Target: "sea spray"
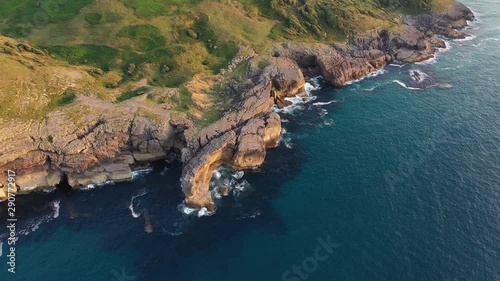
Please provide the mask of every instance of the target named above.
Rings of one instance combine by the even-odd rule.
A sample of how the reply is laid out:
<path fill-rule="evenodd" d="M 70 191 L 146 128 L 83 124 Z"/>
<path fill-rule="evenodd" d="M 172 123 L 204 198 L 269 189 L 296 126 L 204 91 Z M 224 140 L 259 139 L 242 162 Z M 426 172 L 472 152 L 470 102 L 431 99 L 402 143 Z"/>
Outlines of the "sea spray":
<path fill-rule="evenodd" d="M 50 206 L 50 208 L 52 211 L 51 213 L 39 216 L 34 218 L 27 221 L 25 227 L 21 228 L 18 233 L 22 235 L 28 236 L 31 232 L 34 232 L 38 230 L 42 224 L 47 223 L 59 217 L 60 213 L 60 200 L 56 200 L 46 205 L 46 207 Z"/>
<path fill-rule="evenodd" d="M 380 68 L 382 69 L 379 69 L 370 73 L 363 77 L 359 79 L 349 81 L 344 84 L 346 86 L 351 85 L 355 83 L 358 83 L 368 78 L 373 78 L 382 75 L 386 73 L 386 71 L 384 68 Z"/>
<path fill-rule="evenodd" d="M 398 80 L 393 80 L 393 82 L 399 85 L 404 88 L 411 90 L 416 90 L 420 91 L 424 89 L 419 88 L 411 87 L 408 86 L 404 83 Z"/>
<path fill-rule="evenodd" d="M 139 218 L 141 214 L 142 213 L 136 213 L 134 209 L 134 200 L 139 197 L 143 196 L 148 192 L 144 189 L 141 189 L 136 195 L 132 196 L 131 200 L 130 201 L 129 207 L 128 207 L 131 212 L 132 217 L 135 218 Z"/>
<path fill-rule="evenodd" d="M 80 190 L 87 191 L 102 187 L 112 185 L 116 184 L 115 183 L 114 181 L 106 181 L 106 182 L 95 184 L 90 184 L 83 188 L 79 189 Z"/>
<path fill-rule="evenodd" d="M 317 102 L 312 104 L 315 106 L 319 106 L 328 105 L 334 103 L 338 102 L 336 101 L 338 100 L 331 100 L 333 101 L 325 102 Z"/>
<path fill-rule="evenodd" d="M 132 180 L 136 180 L 141 177 L 152 172 L 154 170 L 150 167 L 147 168 L 133 171 L 132 174 Z"/>
<path fill-rule="evenodd" d="M 54 212 L 52 216 L 53 218 L 57 218 L 59 217 L 60 205 L 60 200 L 55 200 L 57 201 L 52 202 L 52 206 L 54 210 Z"/>

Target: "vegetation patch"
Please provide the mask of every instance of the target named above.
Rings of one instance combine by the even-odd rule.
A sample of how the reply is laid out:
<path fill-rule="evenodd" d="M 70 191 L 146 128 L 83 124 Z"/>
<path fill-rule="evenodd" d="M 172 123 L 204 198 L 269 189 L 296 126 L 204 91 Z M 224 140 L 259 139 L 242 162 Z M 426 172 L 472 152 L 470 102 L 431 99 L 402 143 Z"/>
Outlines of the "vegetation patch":
<path fill-rule="evenodd" d="M 49 106 L 63 106 L 72 103 L 76 98 L 76 94 L 72 91 L 67 91 L 62 94 L 54 97 L 53 97 L 50 103 L 49 102 Z"/>
<path fill-rule="evenodd" d="M 123 18 L 120 14 L 111 12 L 102 12 L 104 13 L 96 12 L 92 12 L 85 15 L 85 20 L 91 25 L 97 25 L 120 22 Z"/>
<path fill-rule="evenodd" d="M 152 25 L 147 24 L 143 25 L 137 25 L 127 26 L 122 29 L 118 32 L 118 36 L 126 37 L 132 40 L 134 47 L 135 51 L 145 52 L 149 51 L 165 46 L 166 42 L 165 38 L 161 36 L 159 29 Z"/>
<path fill-rule="evenodd" d="M 92 3 L 94 0 L 81 0 L 77 1 L 73 0 L 47 0 L 43 1 L 25 0 L 2 0 L 0 3 L 0 16 L 3 18 L 9 18 L 11 22 L 29 24 L 33 26 L 45 25 L 51 23 L 56 23 L 71 19 L 72 18 L 79 13 L 82 8 Z"/>
<path fill-rule="evenodd" d="M 209 17 L 205 14 L 199 14 L 195 23 L 191 29 L 185 30 L 185 36 L 182 37 L 187 41 L 197 40 L 203 42 L 209 54 L 213 55 L 217 58 L 211 61 L 207 61 L 206 64 L 213 73 L 216 74 L 224 67 L 235 57 L 239 50 L 238 46 L 234 42 L 222 40 L 216 36 L 215 32 L 209 27 Z"/>
<path fill-rule="evenodd" d="M 262 61 L 261 59 L 258 63 L 258 65 L 259 69 L 263 70 L 267 67 L 271 65 L 271 64 L 268 60 L 264 59 Z"/>
<path fill-rule="evenodd" d="M 119 103 L 132 98 L 142 95 L 149 91 L 150 87 L 142 87 L 132 91 L 128 91 L 121 94 L 115 101 L 115 103 Z"/>
<path fill-rule="evenodd" d="M 1 33 L 2 35 L 14 38 L 20 38 L 28 36 L 31 32 L 31 29 L 26 27 L 20 26 L 9 26 L 2 30 Z"/>
<path fill-rule="evenodd" d="M 181 86 L 183 87 L 180 87 L 180 94 L 177 100 L 174 101 L 178 104 L 176 110 L 182 112 L 187 112 L 190 108 L 193 102 L 192 98 L 192 94 L 185 86 Z"/>
<path fill-rule="evenodd" d="M 240 62 L 237 66 L 236 66 L 231 74 L 231 76 L 236 77 L 246 77 L 247 74 L 248 60 Z"/>
<path fill-rule="evenodd" d="M 111 61 L 118 56 L 119 51 L 111 47 L 101 45 L 85 44 L 84 45 L 68 46 L 49 46 L 45 47 L 48 51 L 56 56 L 65 60 L 74 65 L 87 64 L 93 65 L 100 68 L 104 70 L 109 70 L 110 68 Z"/>
<path fill-rule="evenodd" d="M 203 112 L 203 116 L 201 120 L 197 120 L 196 124 L 202 128 L 207 126 L 222 118 L 223 114 L 223 110 L 222 109 L 212 108 Z"/>
<path fill-rule="evenodd" d="M 144 18 L 150 18 L 164 14 L 168 11 L 166 4 L 165 6 L 165 1 L 159 0 L 128 0 L 124 3 L 129 7 L 132 8 L 137 16 Z"/>

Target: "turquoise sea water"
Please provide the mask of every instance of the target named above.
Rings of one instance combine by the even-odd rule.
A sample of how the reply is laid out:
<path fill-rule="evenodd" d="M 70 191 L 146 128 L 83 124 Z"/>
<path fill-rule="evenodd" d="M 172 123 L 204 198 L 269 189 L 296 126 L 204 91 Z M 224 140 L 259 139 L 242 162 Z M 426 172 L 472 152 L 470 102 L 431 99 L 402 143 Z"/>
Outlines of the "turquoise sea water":
<path fill-rule="evenodd" d="M 100 187 L 86 191 L 64 190 L 18 198 L 18 234 L 16 275 L 7 273 L 5 227 L 0 228 L 3 243 L 0 267 L 0 280 L 107 281 L 187 280 L 192 281 L 238 280 L 349 280 L 356 281 L 375 280 L 478 281 L 500 281 L 500 3 L 496 1 L 465 1 L 477 14 L 479 18 L 467 32 L 475 36 L 470 40 L 449 42 L 450 49 L 439 54 L 436 61 L 417 65 L 387 66 L 383 73 L 342 88 L 323 87 L 312 94 L 318 98 L 284 115 L 286 132 L 279 149 L 270 151 L 265 165 L 258 171 L 248 172 L 238 181 L 241 190 L 218 201 L 217 214 L 207 217 L 187 216 L 181 212 L 180 167 L 176 160 L 160 163 L 149 174 L 140 176 L 133 182 Z M 410 74 L 414 69 L 429 76 L 421 84 L 413 81 Z M 0 220 L 6 221 L 5 205 L 0 205 Z M 153 232 L 145 233 L 145 222 L 150 222 Z"/>

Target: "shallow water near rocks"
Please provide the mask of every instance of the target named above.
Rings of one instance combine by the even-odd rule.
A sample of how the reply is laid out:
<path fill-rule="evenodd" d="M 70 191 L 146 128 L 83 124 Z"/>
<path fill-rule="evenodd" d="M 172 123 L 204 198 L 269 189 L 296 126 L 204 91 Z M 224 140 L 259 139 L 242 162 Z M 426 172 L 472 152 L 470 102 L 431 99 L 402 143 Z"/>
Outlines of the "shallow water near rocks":
<path fill-rule="evenodd" d="M 215 215 L 201 217 L 184 214 L 180 184 L 181 166 L 176 160 L 157 164 L 151 172 L 138 176 L 132 183 L 119 183 L 83 191 L 60 190 L 17 198 L 18 234 L 16 275 L 7 274 L 5 228 L 0 229 L 1 253 L 0 280 L 119 280 L 187 280 L 191 281 L 224 280 L 443 280 L 500 280 L 500 78 L 500 3 L 492 1 L 464 1 L 480 16 L 468 31 L 475 36 L 471 40 L 449 41 L 449 50 L 441 52 L 436 60 L 416 65 L 388 65 L 384 72 L 341 88 L 323 87 L 312 93 L 316 99 L 283 116 L 286 132 L 279 147 L 269 152 L 265 165 L 258 170 L 227 176 L 250 185 L 217 200 L 218 209 Z M 319 241 L 331 242 L 333 249 L 320 251 L 326 259 L 315 259 L 314 250 L 323 244 Z M 410 74 L 415 70 L 426 75 L 422 82 L 414 81 Z M 0 219 L 6 221 L 5 206 L 1 204 Z"/>

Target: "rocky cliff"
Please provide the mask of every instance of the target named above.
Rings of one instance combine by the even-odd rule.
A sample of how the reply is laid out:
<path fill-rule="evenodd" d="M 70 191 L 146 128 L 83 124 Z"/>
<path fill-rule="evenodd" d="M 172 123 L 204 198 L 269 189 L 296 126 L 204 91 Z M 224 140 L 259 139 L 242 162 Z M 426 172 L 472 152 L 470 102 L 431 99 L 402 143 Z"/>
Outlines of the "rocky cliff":
<path fill-rule="evenodd" d="M 453 39 L 465 38 L 465 34 L 455 29 L 465 27 L 468 20 L 474 20 L 474 14 L 466 7 L 459 3 L 454 3 L 445 14 L 430 14 L 407 18 L 399 33 L 391 33 L 385 30 L 377 31 L 355 39 L 346 46 L 314 44 L 303 44 L 287 43 L 275 46 L 271 57 L 256 57 L 250 62 L 248 71 L 255 81 L 253 87 L 242 91 L 240 101 L 218 121 L 202 131 L 188 143 L 188 147 L 183 152 L 183 158 L 186 164 L 183 173 L 183 188 L 188 206 L 196 208 L 205 207 L 209 209 L 214 208 L 209 188 L 209 184 L 213 170 L 220 166 L 224 166 L 240 170 L 253 168 L 262 164 L 266 155 L 265 148 L 275 146 L 280 136 L 281 127 L 279 117 L 275 113 L 267 114 L 274 103 L 280 107 L 287 105 L 286 97 L 294 96 L 304 90 L 305 77 L 323 76 L 332 85 L 340 86 L 350 81 L 359 79 L 395 60 L 405 63 L 412 63 L 432 58 L 439 48 L 445 48 L 445 42 L 434 35 L 442 35 Z M 257 65 L 264 60 L 269 64 L 260 75 Z"/>
<path fill-rule="evenodd" d="M 466 20 L 473 20 L 474 16 L 468 8 L 459 3 L 454 3 L 445 13 L 423 15 L 405 18 L 399 32 L 392 33 L 382 29 L 353 39 L 345 46 L 335 45 L 284 43 L 274 47 L 271 56 L 258 56 L 251 59 L 247 68 L 249 81 L 238 87 L 237 102 L 216 122 L 202 129 L 197 129 L 193 123 L 181 116 L 174 118 L 168 105 L 146 103 L 144 95 L 116 105 L 87 96 L 81 97 L 68 108 L 78 107 L 79 111 L 64 109 L 54 111 L 39 121 L 14 121 L 0 125 L 0 170 L 16 170 L 19 176 L 17 182 L 19 193 L 27 193 L 37 189 L 55 185 L 63 181 L 76 188 L 90 184 L 131 179 L 133 167 L 141 163 L 163 158 L 172 150 L 180 153 L 184 165 L 182 180 L 187 205 L 191 207 L 214 209 L 209 184 L 213 170 L 220 166 L 224 166 L 239 170 L 255 168 L 262 164 L 266 155 L 266 149 L 275 147 L 281 135 L 281 121 L 278 114 L 270 112 L 272 106 L 284 107 L 288 104 L 286 98 L 301 93 L 308 78 L 321 75 L 333 85 L 343 85 L 349 81 L 359 79 L 395 60 L 406 63 L 421 61 L 431 58 L 438 49 L 445 46 L 445 42 L 434 35 L 440 35 L 452 38 L 463 38 L 467 35 L 455 29 L 466 26 Z M 176 95 L 166 88 L 164 95 Z M 5 182 L 5 175 L 1 175 L 0 182 Z"/>

